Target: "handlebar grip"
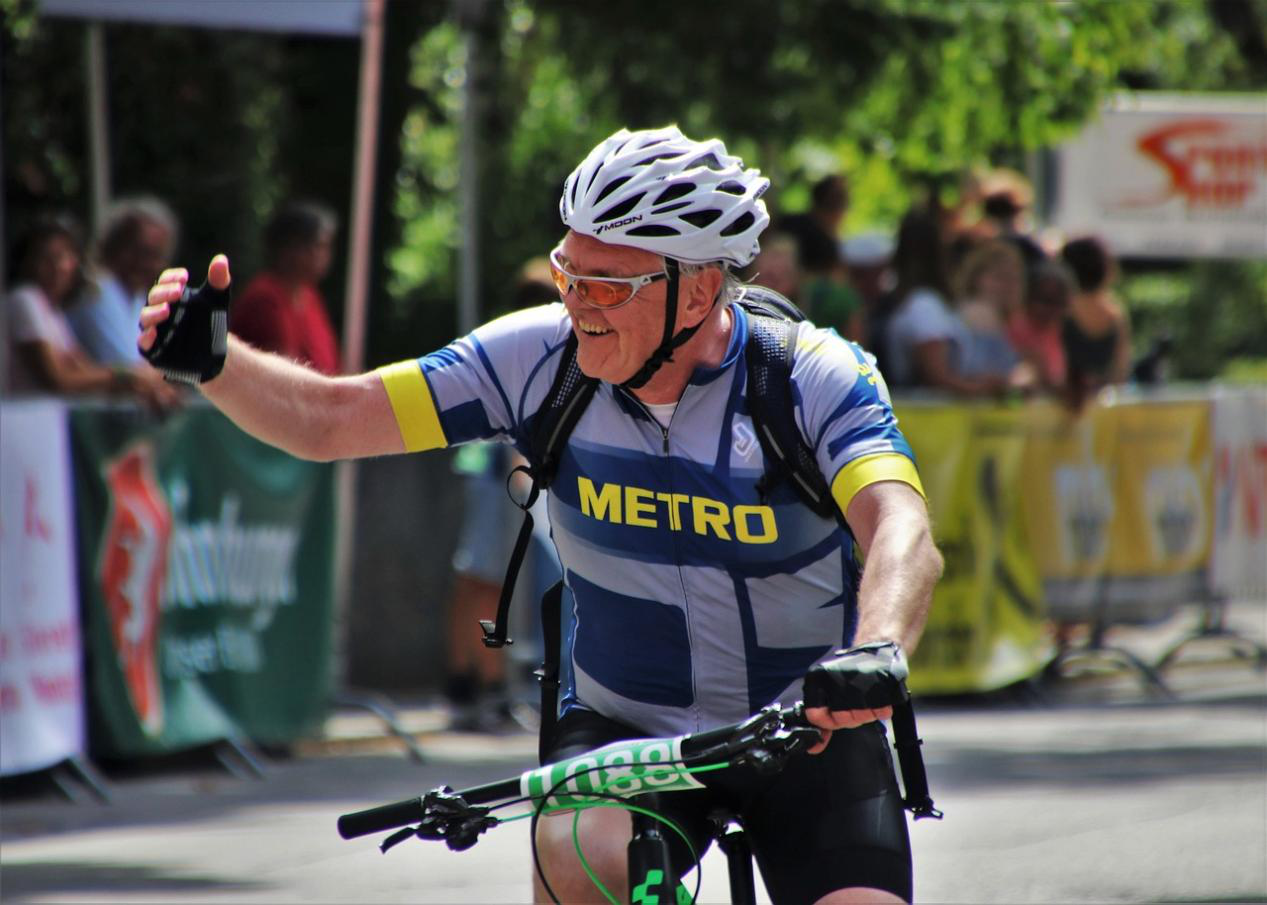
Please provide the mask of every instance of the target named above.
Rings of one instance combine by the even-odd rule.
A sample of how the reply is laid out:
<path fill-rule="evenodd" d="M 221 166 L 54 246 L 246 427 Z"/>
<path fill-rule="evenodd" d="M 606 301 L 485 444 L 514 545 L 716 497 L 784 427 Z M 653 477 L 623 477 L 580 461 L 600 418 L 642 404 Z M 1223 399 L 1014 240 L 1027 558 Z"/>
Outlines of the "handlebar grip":
<path fill-rule="evenodd" d="M 348 814 L 339 817 L 337 823 L 338 832 L 343 839 L 350 839 L 419 822 L 424 818 L 423 798 L 418 797 L 411 799 Z"/>

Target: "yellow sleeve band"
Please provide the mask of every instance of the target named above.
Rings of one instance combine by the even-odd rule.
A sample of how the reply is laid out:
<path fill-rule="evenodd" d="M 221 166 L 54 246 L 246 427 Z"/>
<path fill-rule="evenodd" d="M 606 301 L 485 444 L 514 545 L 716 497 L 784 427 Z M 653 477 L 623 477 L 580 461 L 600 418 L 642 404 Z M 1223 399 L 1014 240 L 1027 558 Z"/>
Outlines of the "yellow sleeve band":
<path fill-rule="evenodd" d="M 913 487 L 922 497 L 926 497 L 914 463 L 907 457 L 898 453 L 879 453 L 858 458 L 844 465 L 833 480 L 831 490 L 842 514 L 847 514 L 848 506 L 856 494 L 868 485 L 884 481 L 900 481 Z"/>
<path fill-rule="evenodd" d="M 408 360 L 379 368 L 376 372 L 380 377 L 387 392 L 394 415 L 407 451 L 411 452 L 447 447 L 447 442 L 443 432 L 430 390 L 417 360 Z"/>

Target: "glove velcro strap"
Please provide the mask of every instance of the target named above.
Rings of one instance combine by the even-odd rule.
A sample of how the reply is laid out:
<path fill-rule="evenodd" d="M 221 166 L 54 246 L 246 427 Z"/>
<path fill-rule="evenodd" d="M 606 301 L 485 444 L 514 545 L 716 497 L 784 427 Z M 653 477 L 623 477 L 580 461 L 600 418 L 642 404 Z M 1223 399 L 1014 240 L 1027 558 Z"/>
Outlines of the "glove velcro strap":
<path fill-rule="evenodd" d="M 156 325 L 156 339 L 152 347 L 142 354 L 169 381 L 196 386 L 219 375 L 227 355 L 228 313 L 231 296 L 230 289 L 217 289 L 205 284 L 196 290 L 186 289 L 179 300 L 171 304 L 170 317 Z"/>

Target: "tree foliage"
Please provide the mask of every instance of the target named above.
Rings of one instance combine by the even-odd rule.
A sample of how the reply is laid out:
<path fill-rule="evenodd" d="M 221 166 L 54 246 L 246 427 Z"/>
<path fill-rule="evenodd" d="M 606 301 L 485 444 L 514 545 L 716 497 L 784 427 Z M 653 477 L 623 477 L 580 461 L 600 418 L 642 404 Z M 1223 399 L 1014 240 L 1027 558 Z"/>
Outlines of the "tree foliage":
<path fill-rule="evenodd" d="M 937 2 L 933 0 L 799 0 L 795 3 L 608 0 L 597 10 L 583 0 L 507 0 L 490 4 L 480 26 L 492 34 L 493 62 L 477 85 L 488 108 L 482 118 L 482 266 L 485 312 L 496 310 L 519 263 L 548 249 L 559 233 L 557 191 L 567 173 L 597 140 L 614 130 L 677 123 L 689 134 L 722 134 L 730 147 L 774 177 L 769 203 L 789 210 L 805 205 L 808 184 L 827 171 L 846 171 L 854 187 L 849 227 L 891 227 L 914 198 L 928 192 L 953 193 L 963 170 L 980 164 L 1022 165 L 1027 154 L 1073 135 L 1109 94 L 1129 87 L 1248 89 L 1261 77 L 1238 35 L 1219 26 L 1202 0 L 1080 0 L 1076 2 Z M 415 48 L 411 82 L 428 100 L 410 112 L 395 207 L 404 224 L 404 241 L 392 253 L 392 293 L 402 311 L 419 304 L 435 309 L 436 342 L 451 331 L 457 225 L 457 144 L 467 63 L 462 29 L 446 21 L 422 36 Z M 1258 20 L 1267 24 L 1267 1 L 1245 0 Z"/>

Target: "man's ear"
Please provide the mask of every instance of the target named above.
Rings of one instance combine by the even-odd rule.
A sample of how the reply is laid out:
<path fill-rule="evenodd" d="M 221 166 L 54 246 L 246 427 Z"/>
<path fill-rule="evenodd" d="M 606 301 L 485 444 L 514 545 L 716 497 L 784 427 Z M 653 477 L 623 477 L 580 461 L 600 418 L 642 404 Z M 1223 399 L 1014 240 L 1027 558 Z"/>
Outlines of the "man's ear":
<path fill-rule="evenodd" d="M 690 327 L 698 324 L 704 320 L 712 309 L 715 300 L 722 287 L 723 275 L 720 268 L 713 266 L 701 271 L 686 284 L 686 303 L 683 307 L 683 327 Z"/>

